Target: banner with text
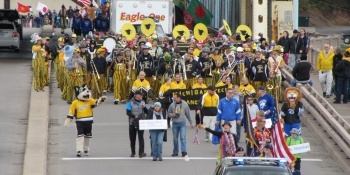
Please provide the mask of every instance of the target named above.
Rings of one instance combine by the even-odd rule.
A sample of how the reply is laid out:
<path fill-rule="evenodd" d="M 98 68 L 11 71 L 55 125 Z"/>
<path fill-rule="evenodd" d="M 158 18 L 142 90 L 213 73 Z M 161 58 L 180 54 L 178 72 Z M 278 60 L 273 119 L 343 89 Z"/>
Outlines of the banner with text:
<path fill-rule="evenodd" d="M 198 100 L 202 97 L 202 95 L 206 93 L 207 91 L 207 89 L 182 89 L 180 90 L 173 90 L 173 93 L 178 93 L 181 95 L 182 99 L 183 100 L 187 102 L 191 110 L 195 110 L 197 107 Z M 220 99 L 226 97 L 226 86 L 221 86 L 223 87 L 216 87 L 216 93 L 219 95 Z"/>
<path fill-rule="evenodd" d="M 310 145 L 309 143 L 305 143 L 296 145 L 288 146 L 292 154 L 295 154 L 309 152 L 311 150 Z"/>

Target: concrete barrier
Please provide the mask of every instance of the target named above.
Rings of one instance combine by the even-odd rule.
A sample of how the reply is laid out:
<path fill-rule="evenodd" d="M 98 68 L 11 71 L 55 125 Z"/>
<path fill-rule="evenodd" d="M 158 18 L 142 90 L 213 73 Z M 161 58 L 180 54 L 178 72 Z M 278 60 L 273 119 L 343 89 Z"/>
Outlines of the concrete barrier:
<path fill-rule="evenodd" d="M 49 87 L 45 87 L 43 92 L 37 92 L 34 90 L 34 86 L 32 86 L 30 101 L 30 105 L 29 112 L 27 133 L 26 144 L 23 166 L 23 175 L 46 175 L 47 159 L 47 150 L 48 134 L 49 112 Z"/>
<path fill-rule="evenodd" d="M 50 86 L 44 86 L 44 92 L 36 92 L 34 89 L 34 78 L 32 84 L 29 109 L 28 122 L 27 134 L 23 165 L 23 175 L 47 175 L 47 166 L 48 138 L 49 116 L 49 104 L 50 90 Z M 48 35 L 52 32 L 52 27 L 46 26 L 40 33 L 43 35 Z M 51 76 L 51 72 L 49 68 L 49 76 Z"/>

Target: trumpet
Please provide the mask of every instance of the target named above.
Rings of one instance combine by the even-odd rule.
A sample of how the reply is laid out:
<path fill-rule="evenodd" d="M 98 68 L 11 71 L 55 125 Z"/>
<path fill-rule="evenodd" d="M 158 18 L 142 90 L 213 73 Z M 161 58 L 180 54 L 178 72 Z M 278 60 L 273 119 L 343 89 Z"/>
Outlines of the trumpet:
<path fill-rule="evenodd" d="M 210 56 L 209 61 L 209 76 L 212 76 L 212 58 Z"/>
<path fill-rule="evenodd" d="M 95 65 L 95 64 L 91 58 L 90 65 L 91 63 L 91 65 L 93 77 L 95 81 L 95 85 L 97 89 L 99 95 L 100 93 L 101 95 L 101 91 L 100 91 L 97 79 L 100 80 L 100 77 L 97 71 L 97 69 Z M 96 75 L 97 73 L 97 77 L 96 79 Z"/>

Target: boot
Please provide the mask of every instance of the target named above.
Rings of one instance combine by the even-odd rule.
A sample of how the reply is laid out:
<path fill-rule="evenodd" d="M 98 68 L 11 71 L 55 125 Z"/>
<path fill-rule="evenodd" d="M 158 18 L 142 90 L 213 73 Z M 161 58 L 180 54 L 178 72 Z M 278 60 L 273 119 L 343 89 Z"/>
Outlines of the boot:
<path fill-rule="evenodd" d="M 78 137 L 76 140 L 76 151 L 81 154 L 83 152 L 84 142 L 84 137 Z"/>
<path fill-rule="evenodd" d="M 86 156 L 89 156 L 89 147 L 91 138 L 85 137 L 84 140 L 84 144 L 83 149 Z"/>

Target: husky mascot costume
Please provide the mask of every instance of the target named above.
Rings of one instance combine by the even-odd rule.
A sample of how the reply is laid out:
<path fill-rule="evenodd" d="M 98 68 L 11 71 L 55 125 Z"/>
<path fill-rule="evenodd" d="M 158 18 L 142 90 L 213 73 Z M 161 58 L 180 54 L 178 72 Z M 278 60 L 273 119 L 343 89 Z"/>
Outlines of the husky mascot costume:
<path fill-rule="evenodd" d="M 77 157 L 81 157 L 83 151 L 86 156 L 90 155 L 89 154 L 89 150 L 90 140 L 92 137 L 93 112 L 93 108 L 94 108 L 102 104 L 106 100 L 106 96 L 103 96 L 96 100 L 96 99 L 91 98 L 91 92 L 85 84 L 81 87 L 75 86 L 76 100 L 73 101 L 70 107 L 70 109 L 65 122 L 64 126 L 68 127 L 70 124 L 73 118 L 75 118 L 76 122 L 77 136 L 76 143 Z"/>

